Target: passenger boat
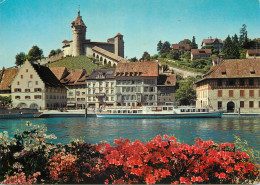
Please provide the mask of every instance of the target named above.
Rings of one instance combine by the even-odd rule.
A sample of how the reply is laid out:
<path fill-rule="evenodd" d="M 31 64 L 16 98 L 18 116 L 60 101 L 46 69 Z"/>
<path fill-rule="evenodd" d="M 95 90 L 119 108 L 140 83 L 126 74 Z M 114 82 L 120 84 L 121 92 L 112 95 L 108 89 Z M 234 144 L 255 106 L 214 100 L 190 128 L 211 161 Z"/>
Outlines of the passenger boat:
<path fill-rule="evenodd" d="M 221 118 L 223 113 L 223 111 L 217 111 L 211 110 L 207 108 L 185 107 L 178 107 L 173 104 L 169 105 L 169 104 L 164 105 L 166 106 L 145 106 L 133 107 L 127 106 L 109 107 L 105 108 L 102 112 L 96 113 L 97 118 L 126 118 L 124 119 L 133 118 L 148 118 L 146 119 L 155 118 L 160 118 L 160 119 L 164 118 L 168 119 L 175 118 Z"/>

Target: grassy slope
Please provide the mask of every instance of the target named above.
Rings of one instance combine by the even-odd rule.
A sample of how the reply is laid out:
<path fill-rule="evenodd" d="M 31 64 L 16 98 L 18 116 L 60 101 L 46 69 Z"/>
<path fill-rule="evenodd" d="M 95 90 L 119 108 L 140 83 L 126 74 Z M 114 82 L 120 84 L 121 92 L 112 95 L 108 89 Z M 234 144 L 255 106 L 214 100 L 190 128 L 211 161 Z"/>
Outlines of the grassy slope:
<path fill-rule="evenodd" d="M 79 56 L 77 57 L 67 57 L 52 63 L 46 65 L 46 66 L 51 67 L 65 67 L 69 70 L 76 69 L 84 69 L 88 72 L 86 73 L 91 73 L 93 70 L 98 68 L 98 65 L 94 64 L 88 57 L 84 56 Z"/>

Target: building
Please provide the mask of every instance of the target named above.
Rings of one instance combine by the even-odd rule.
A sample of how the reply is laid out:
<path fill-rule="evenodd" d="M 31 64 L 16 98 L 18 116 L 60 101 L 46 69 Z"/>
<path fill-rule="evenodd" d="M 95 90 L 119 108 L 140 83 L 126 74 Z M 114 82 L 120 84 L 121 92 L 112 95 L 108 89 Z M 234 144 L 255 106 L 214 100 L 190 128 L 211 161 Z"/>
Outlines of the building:
<path fill-rule="evenodd" d="M 153 105 L 157 105 L 157 90 L 158 66 L 158 62 L 138 62 L 124 63 L 122 62 L 117 65 L 114 75 L 116 82 L 116 106 L 132 106 L 147 105 L 151 106 Z"/>
<path fill-rule="evenodd" d="M 10 96 L 11 94 L 11 84 L 14 79 L 19 71 L 19 69 L 17 68 L 11 68 L 5 69 L 4 66 L 0 72 L 0 96 Z"/>
<path fill-rule="evenodd" d="M 179 52 L 182 54 L 186 52 L 186 51 L 190 51 L 190 45 L 188 44 L 172 44 L 172 50 Z"/>
<path fill-rule="evenodd" d="M 107 42 L 93 42 L 89 39 L 86 39 L 86 30 L 87 28 L 80 15 L 80 11 L 78 11 L 78 15 L 76 19 L 71 24 L 72 34 L 73 40 L 69 41 L 65 40 L 61 43 L 63 43 L 63 52 L 64 56 L 77 56 L 81 55 L 92 56 L 90 57 L 97 55 L 97 48 L 99 48 L 107 52 L 103 54 L 103 59 L 105 57 L 107 53 L 111 54 L 111 53 L 115 55 L 120 57 L 121 61 L 124 57 L 124 44 L 123 35 L 119 33 L 114 37 L 107 39 Z M 92 50 L 95 46 L 96 50 Z"/>
<path fill-rule="evenodd" d="M 204 46 L 210 45 L 214 45 L 218 51 L 221 51 L 223 47 L 223 41 L 220 39 L 216 38 L 214 39 L 210 37 L 209 39 L 203 39 L 201 46 L 203 47 Z"/>
<path fill-rule="evenodd" d="M 111 106 L 115 105 L 115 81 L 114 74 L 115 70 L 116 69 L 113 68 L 109 69 L 98 69 L 92 72 L 87 78 L 87 89 L 86 93 L 87 103 L 87 107 L 99 108 L 102 107 L 107 106 Z"/>
<path fill-rule="evenodd" d="M 209 72 L 204 75 L 202 79 L 196 82 L 196 89 L 197 97 L 196 106 L 201 107 L 210 107 L 216 110 L 224 110 L 228 112 L 254 113 L 260 113 L 260 59 L 238 59 L 234 60 L 225 60 L 221 61 L 218 65 L 214 66 Z"/>
<path fill-rule="evenodd" d="M 87 81 L 87 77 L 88 75 L 84 69 L 77 69 L 68 71 L 66 67 L 52 67 L 51 70 L 60 81 L 67 89 L 67 107 L 74 109 L 84 109 L 86 105 L 86 99 Z"/>
<path fill-rule="evenodd" d="M 31 64 L 28 60 L 20 67 L 19 71 L 11 84 L 11 89 L 12 103 L 13 107 L 24 108 L 50 109 L 55 109 L 65 107 L 67 99 L 66 94 L 66 90 L 65 88 L 51 71 L 48 67 L 43 66 L 36 64 Z"/>
<path fill-rule="evenodd" d="M 159 74 L 157 83 L 158 99 L 157 105 L 165 105 L 166 102 L 175 102 L 175 96 L 174 96 L 176 88 L 176 74 L 165 73 L 163 74 Z"/>
<path fill-rule="evenodd" d="M 211 49 L 191 49 L 191 60 L 201 59 L 206 58 L 204 59 L 211 57 L 212 54 Z"/>
<path fill-rule="evenodd" d="M 246 53 L 246 58 L 250 59 L 251 57 L 251 59 L 254 58 L 260 58 L 260 49 L 248 49 Z"/>

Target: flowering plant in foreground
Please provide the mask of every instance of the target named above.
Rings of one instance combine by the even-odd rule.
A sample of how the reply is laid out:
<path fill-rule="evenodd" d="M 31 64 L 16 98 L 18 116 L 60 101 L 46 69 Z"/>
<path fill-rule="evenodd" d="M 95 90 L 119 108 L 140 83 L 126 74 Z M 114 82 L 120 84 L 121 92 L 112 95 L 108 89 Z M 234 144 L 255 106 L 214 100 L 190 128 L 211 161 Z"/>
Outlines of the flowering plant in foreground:
<path fill-rule="evenodd" d="M 149 142 L 143 143 L 137 140 L 133 142 L 127 139 L 125 140 L 121 139 L 115 140 L 115 147 L 108 144 L 99 145 L 98 149 L 104 153 L 104 163 L 106 170 L 110 175 L 104 182 L 109 183 L 121 184 L 128 183 L 144 183 L 148 184 L 163 183 L 183 184 L 202 183 L 246 183 L 256 179 L 258 175 L 258 171 L 256 167 L 249 159 L 248 155 L 244 152 L 236 151 L 234 143 L 224 143 L 217 145 L 212 141 L 202 141 L 199 137 L 194 145 L 188 145 L 183 143 L 179 143 L 175 137 L 170 137 L 166 135 L 162 137 L 159 135 Z"/>

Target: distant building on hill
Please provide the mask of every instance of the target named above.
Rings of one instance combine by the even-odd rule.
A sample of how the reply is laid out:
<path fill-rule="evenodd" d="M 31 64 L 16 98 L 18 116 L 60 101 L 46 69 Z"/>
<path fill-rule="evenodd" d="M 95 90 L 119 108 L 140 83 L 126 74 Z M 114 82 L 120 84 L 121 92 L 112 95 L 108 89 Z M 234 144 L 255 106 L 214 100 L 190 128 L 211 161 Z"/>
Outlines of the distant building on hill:
<path fill-rule="evenodd" d="M 104 64 L 105 62 L 109 63 L 110 62 L 116 65 L 119 62 L 124 60 L 124 44 L 123 35 L 119 33 L 115 36 L 111 38 L 107 39 L 107 42 L 92 42 L 90 41 L 92 40 L 84 38 L 86 37 L 86 30 L 87 28 L 80 15 L 80 11 L 78 11 L 78 15 L 76 19 L 71 24 L 72 33 L 73 39 L 70 41 L 65 40 L 61 43 L 63 43 L 63 52 L 64 56 L 78 56 L 80 55 L 93 56 L 97 58 Z M 115 60 L 113 62 L 109 60 L 111 55 L 119 56 L 116 58 L 111 58 Z M 102 57 L 99 57 L 101 53 Z M 95 48 L 95 50 L 92 49 Z M 105 51 L 107 52 L 102 52 Z"/>
<path fill-rule="evenodd" d="M 197 96 L 196 107 L 208 107 L 212 108 L 216 110 L 224 110 L 228 112 L 255 113 L 260 113 L 260 59 L 235 59 L 231 60 L 223 60 L 217 65 L 212 68 L 209 72 L 204 75 L 202 79 L 196 82 L 196 90 Z"/>
<path fill-rule="evenodd" d="M 246 53 L 246 58 L 252 58 L 250 59 L 255 58 L 260 58 L 260 49 L 248 49 Z"/>
<path fill-rule="evenodd" d="M 211 49 L 191 49 L 191 60 L 206 58 L 207 58 L 211 57 L 212 53 Z"/>
<path fill-rule="evenodd" d="M 204 38 L 201 45 L 202 47 L 205 46 L 210 45 L 214 45 L 218 51 L 221 51 L 223 47 L 223 41 L 220 39 L 216 38 L 214 39 L 210 37 L 211 38 L 205 39 Z"/>
<path fill-rule="evenodd" d="M 12 104 L 13 107 L 24 108 L 50 109 L 55 109 L 59 108 L 66 107 L 66 103 L 67 99 L 66 94 L 66 90 L 64 86 L 60 82 L 48 67 L 43 66 L 31 63 L 27 60 L 21 67 L 15 77 L 11 84 L 11 88 Z"/>
<path fill-rule="evenodd" d="M 188 44 L 172 44 L 172 50 L 179 52 L 182 54 L 185 53 L 185 52 L 190 50 L 190 45 Z"/>

